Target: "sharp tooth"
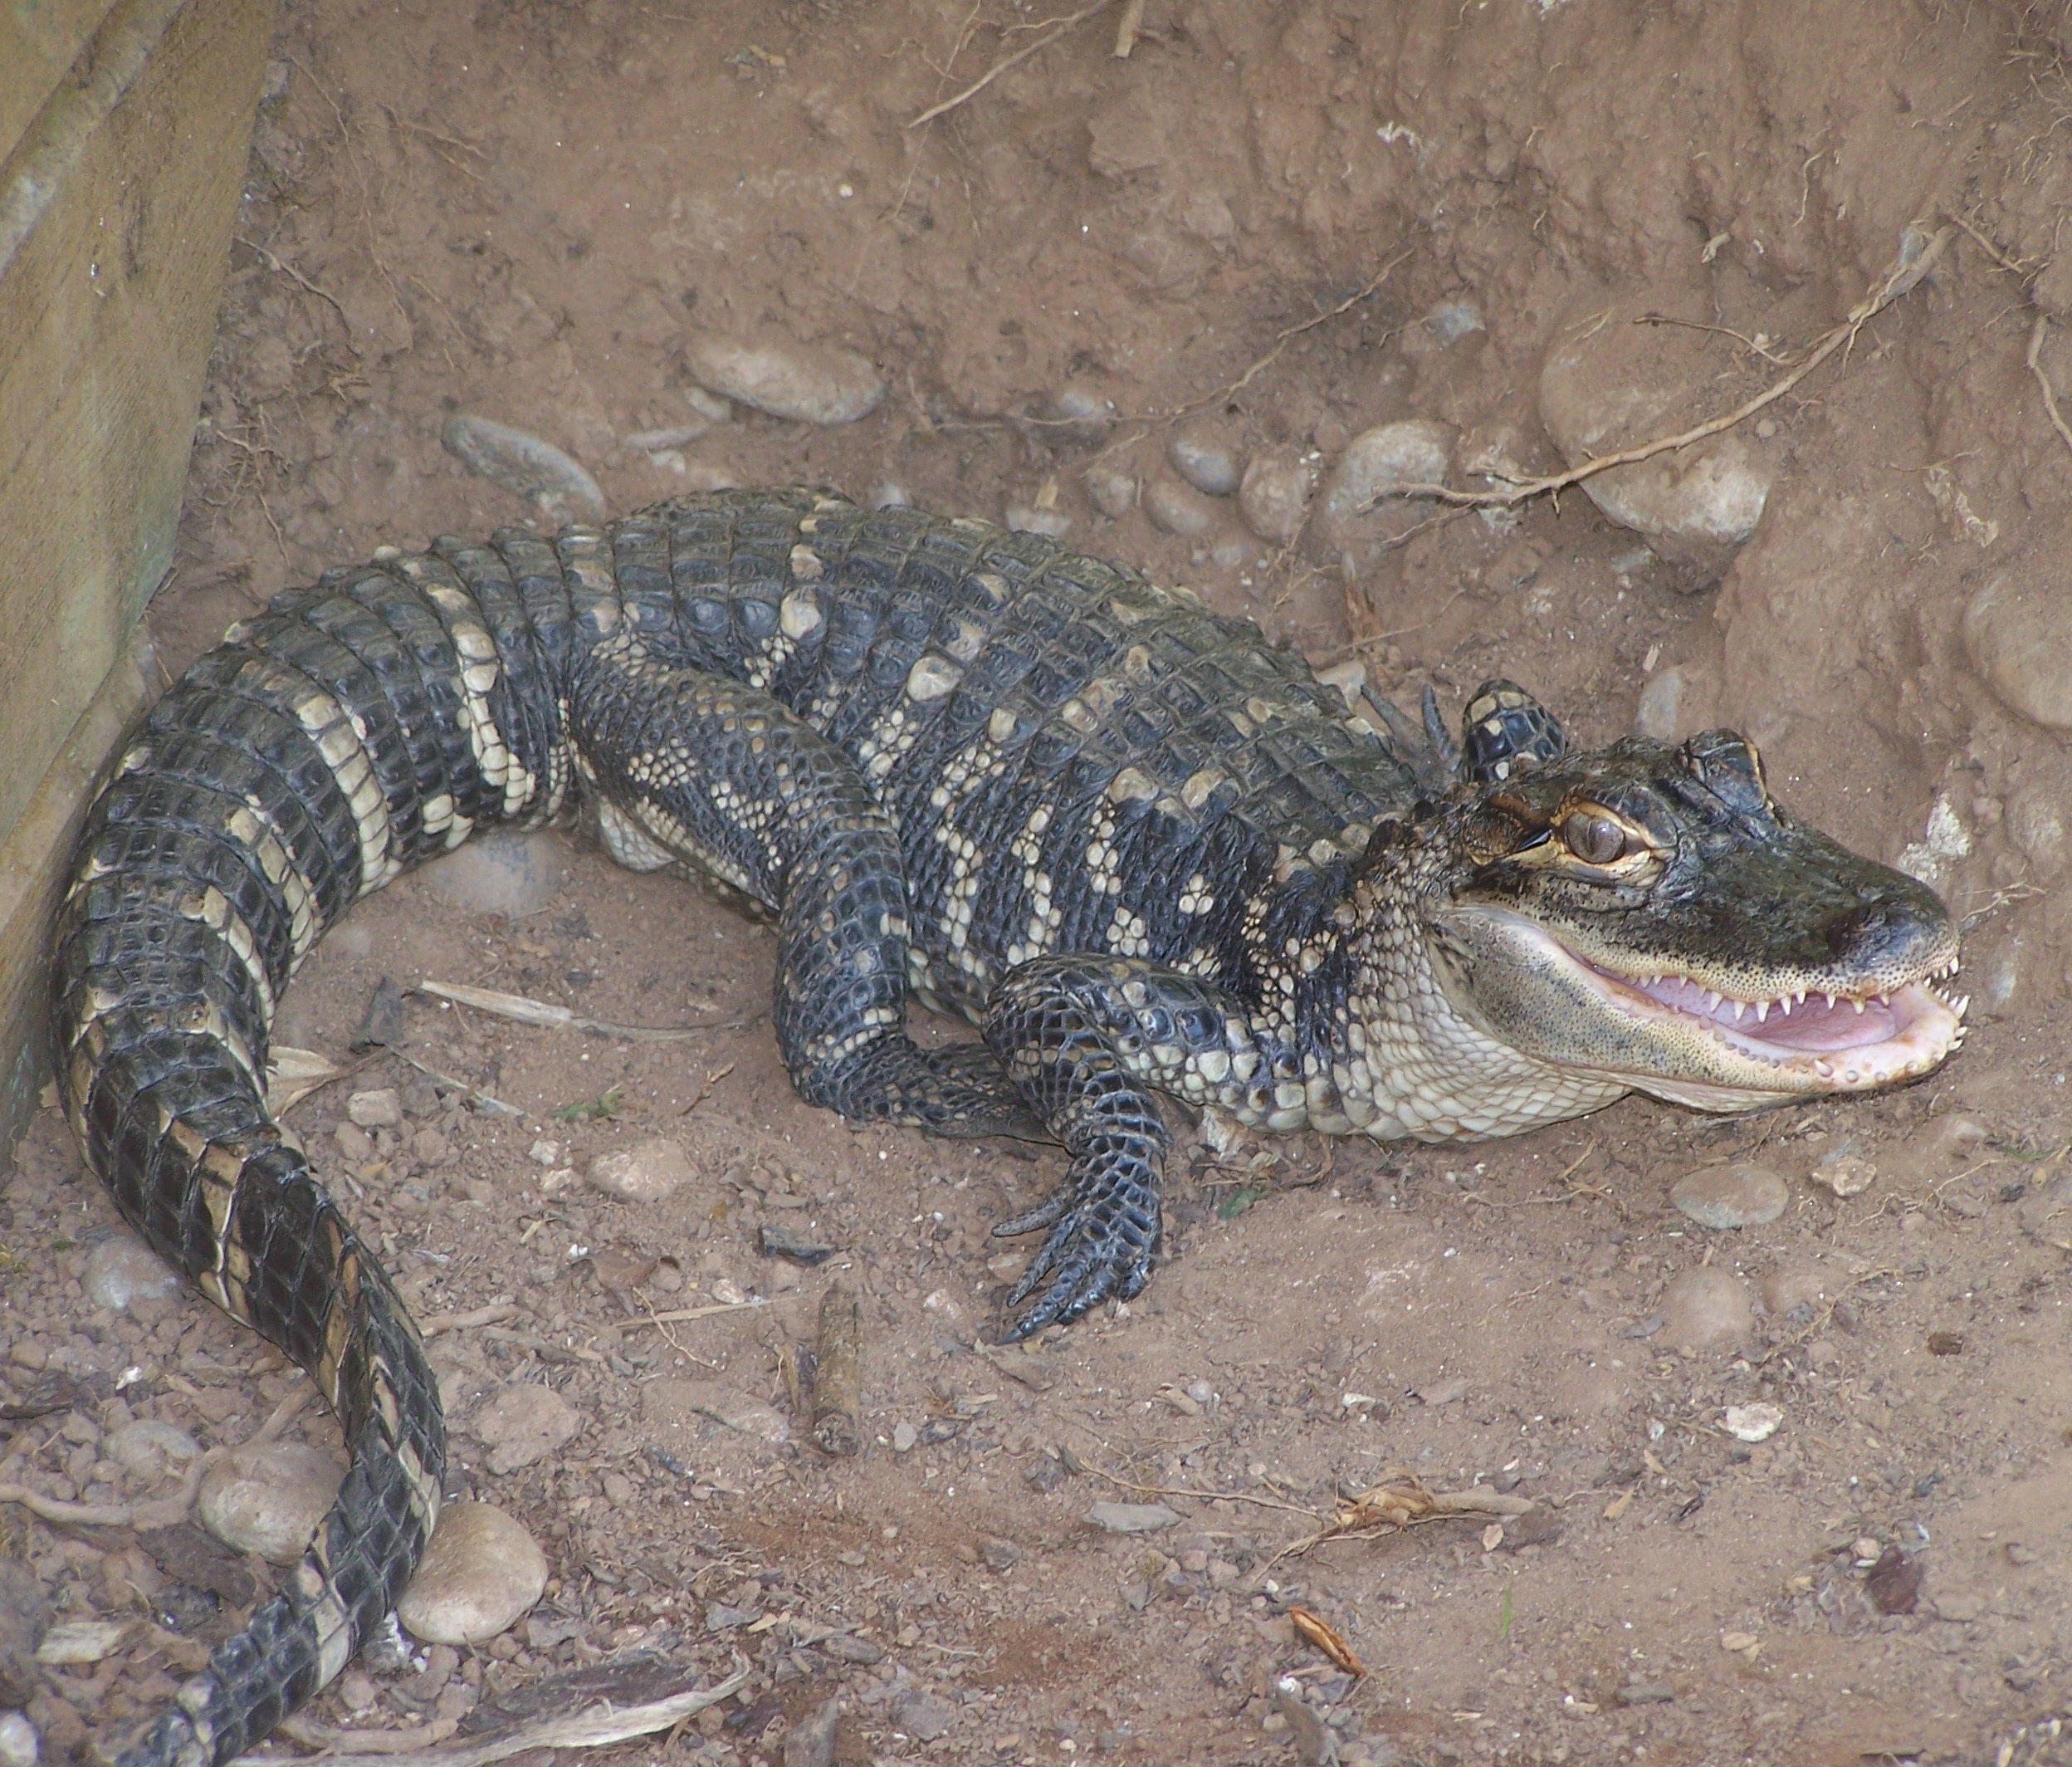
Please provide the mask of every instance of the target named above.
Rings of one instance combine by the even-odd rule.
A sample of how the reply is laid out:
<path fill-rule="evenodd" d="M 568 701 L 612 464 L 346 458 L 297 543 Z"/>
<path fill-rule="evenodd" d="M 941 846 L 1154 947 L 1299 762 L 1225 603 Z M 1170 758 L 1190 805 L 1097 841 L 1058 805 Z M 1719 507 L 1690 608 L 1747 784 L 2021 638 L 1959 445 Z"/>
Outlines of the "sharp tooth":
<path fill-rule="evenodd" d="M 1777 1004 L 1781 1015 L 1788 1016 L 1792 1010 L 1792 998 L 1789 994 L 1781 997 Z"/>
<path fill-rule="evenodd" d="M 1716 991 L 1708 991 L 1704 996 L 1708 1010 L 1717 1011 L 1723 1001 L 1723 996 Z"/>
<path fill-rule="evenodd" d="M 1958 997 L 1953 1004 L 1953 1011 L 1959 1018 L 1962 1017 L 1968 1007 L 1970 997 L 1967 994 Z"/>
<path fill-rule="evenodd" d="M 1825 991 L 1825 996 L 1828 1008 L 1831 1011 L 1835 1004 L 1835 996 L 1832 991 Z"/>
<path fill-rule="evenodd" d="M 1832 1079 L 1835 1071 L 1831 1064 L 1823 1060 L 1816 1058 L 1812 1064 L 1814 1070 L 1821 1078 Z"/>
<path fill-rule="evenodd" d="M 1875 996 L 1878 1002 L 1882 1007 L 1889 1006 L 1889 996 L 1883 991 Z"/>
<path fill-rule="evenodd" d="M 1771 1003 L 1763 1000 L 1756 1003 L 1756 1011 L 1759 1025 L 1766 1022 Z"/>
<path fill-rule="evenodd" d="M 1742 1021 L 1747 1010 L 1747 1004 L 1737 999 L 1733 1003 L 1734 1016 L 1737 1024 Z"/>
<path fill-rule="evenodd" d="M 1860 999 L 1854 999 L 1852 1003 L 1857 1015 L 1861 1016 L 1865 1009 L 1865 1002 Z"/>
<path fill-rule="evenodd" d="M 1796 1003 L 1802 1006 L 1806 999 L 1807 990 L 1799 990 L 1795 996 Z"/>

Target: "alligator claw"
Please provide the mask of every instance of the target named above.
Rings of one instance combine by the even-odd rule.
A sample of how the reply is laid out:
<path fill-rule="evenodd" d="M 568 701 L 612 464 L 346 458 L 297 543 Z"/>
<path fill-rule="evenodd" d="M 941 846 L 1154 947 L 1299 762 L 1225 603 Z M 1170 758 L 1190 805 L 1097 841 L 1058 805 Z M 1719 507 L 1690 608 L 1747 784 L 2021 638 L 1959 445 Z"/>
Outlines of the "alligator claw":
<path fill-rule="evenodd" d="M 1054 1324 L 1071 1324 L 1111 1298 L 1128 1300 L 1141 1291 L 1149 1279 L 1159 1230 L 1156 1199 L 1147 1187 L 1069 1182 L 1041 1205 L 994 1228 L 1002 1236 L 1048 1227 L 1049 1231 L 1007 1300 L 1011 1311 L 1042 1290 L 1034 1304 L 1003 1333 L 1000 1341 L 1011 1344 L 1030 1337 Z"/>

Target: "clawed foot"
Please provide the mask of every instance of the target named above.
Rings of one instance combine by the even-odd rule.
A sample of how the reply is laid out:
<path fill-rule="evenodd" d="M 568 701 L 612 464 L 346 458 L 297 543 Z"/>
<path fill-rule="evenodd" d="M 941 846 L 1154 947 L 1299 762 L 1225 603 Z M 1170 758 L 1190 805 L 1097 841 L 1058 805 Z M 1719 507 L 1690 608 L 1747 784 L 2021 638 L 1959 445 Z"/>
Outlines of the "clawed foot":
<path fill-rule="evenodd" d="M 1053 1324 L 1070 1324 L 1110 1298 L 1128 1300 L 1143 1290 L 1150 1275 L 1158 1236 L 1159 1214 L 1156 1196 L 1146 1185 L 1071 1180 L 1038 1207 L 995 1226 L 995 1236 L 1010 1236 L 1049 1227 L 1048 1236 L 1009 1299 L 1009 1309 L 1019 1307 L 1042 1286 L 1035 1304 L 1002 1334 L 1002 1343 L 1020 1342 Z"/>

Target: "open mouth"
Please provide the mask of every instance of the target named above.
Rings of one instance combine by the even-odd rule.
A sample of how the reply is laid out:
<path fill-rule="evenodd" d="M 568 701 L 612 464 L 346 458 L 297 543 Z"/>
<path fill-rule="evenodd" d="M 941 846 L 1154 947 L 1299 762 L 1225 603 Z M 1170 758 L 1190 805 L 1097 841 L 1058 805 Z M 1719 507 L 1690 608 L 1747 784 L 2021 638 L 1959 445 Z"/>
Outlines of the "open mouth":
<path fill-rule="evenodd" d="M 1962 1039 L 1968 996 L 1950 997 L 1938 985 L 1956 972 L 1955 961 L 1938 976 L 1922 978 L 1888 992 L 1806 990 L 1754 1000 L 1738 998 L 1675 973 L 1634 977 L 1566 951 L 1615 1006 L 1703 1030 L 1742 1056 L 1811 1074 L 1833 1089 L 1868 1089 L 1927 1073 L 1952 1052 Z"/>

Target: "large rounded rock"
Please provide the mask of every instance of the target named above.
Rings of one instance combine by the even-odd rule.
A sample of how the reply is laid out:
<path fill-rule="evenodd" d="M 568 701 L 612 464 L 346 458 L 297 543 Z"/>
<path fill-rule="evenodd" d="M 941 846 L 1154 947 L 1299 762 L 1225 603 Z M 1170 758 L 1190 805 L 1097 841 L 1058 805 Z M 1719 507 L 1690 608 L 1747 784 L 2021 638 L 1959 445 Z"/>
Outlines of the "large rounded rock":
<path fill-rule="evenodd" d="M 420 884 L 441 902 L 459 909 L 518 918 L 535 914 L 550 904 L 562 887 L 566 871 L 567 848 L 557 836 L 543 830 L 524 832 L 498 830 L 478 835 L 454 852 L 429 864 L 418 874 Z"/>
<path fill-rule="evenodd" d="M 126 1311 L 136 1302 L 166 1300 L 179 1292 L 180 1275 L 127 1231 L 118 1231 L 96 1244 L 89 1254 L 81 1283 L 89 1298 L 96 1304 L 115 1311 Z"/>
<path fill-rule="evenodd" d="M 1720 390 L 1718 340 L 1687 326 L 1635 323 L 1654 301 L 1594 311 L 1558 334 L 1542 365 L 1538 409 L 1545 428 L 1570 467 L 1693 427 L 1732 400 Z M 1737 547 L 1755 533 L 1775 477 L 1775 453 L 1740 428 L 1685 448 L 1593 475 L 1581 482 L 1586 493 L 1607 518 L 1644 536 L 1662 557 L 1696 569 L 1703 581 L 1716 579 Z"/>
<path fill-rule="evenodd" d="M 1325 538 L 1334 546 L 1396 531 L 1428 514 L 1429 505 L 1419 507 L 1406 518 L 1404 508 L 1388 509 L 1388 502 L 1400 502 L 1404 487 L 1445 484 L 1451 468 L 1453 434 L 1445 426 L 1426 419 L 1408 419 L 1374 427 L 1353 438 L 1335 464 L 1324 487 L 1317 512 Z"/>
<path fill-rule="evenodd" d="M 1973 667 L 2005 706 L 2033 722 L 2052 730 L 2072 730 L 2072 608 L 2061 574 L 2033 570 L 1998 572 L 1970 597 L 1962 624 L 1966 652 Z"/>
<path fill-rule="evenodd" d="M 1295 538 L 1303 526 L 1317 479 L 1313 464 L 1294 454 L 1267 453 L 1254 456 L 1246 467 L 1239 490 L 1239 507 L 1247 526 L 1259 538 L 1273 544 L 1284 544 Z"/>
<path fill-rule="evenodd" d="M 547 1579 L 548 1561 L 524 1526 L 492 1505 L 457 1500 L 444 1505 L 423 1560 L 396 1610 L 402 1623 L 414 1637 L 430 1643 L 460 1646 L 485 1642 L 505 1632 L 539 1600 Z"/>
<path fill-rule="evenodd" d="M 197 1515 L 208 1532 L 235 1551 L 256 1553 L 273 1563 L 287 1565 L 298 1560 L 316 1526 L 334 1502 L 345 1468 L 335 1456 L 312 1446 L 283 1442 L 236 1451 L 215 1465 L 202 1481 L 197 1500 Z"/>
<path fill-rule="evenodd" d="M 692 337 L 686 345 L 686 360 L 692 374 L 704 387 L 772 415 L 828 428 L 859 419 L 878 407 L 887 384 L 868 359 L 854 351 L 771 335 L 744 340 L 706 334 Z"/>
<path fill-rule="evenodd" d="M 1698 1169 L 1683 1177 L 1672 1188 L 1672 1201 L 1679 1212 L 1703 1226 L 1717 1230 L 1738 1229 L 1772 1221 L 1783 1213 L 1790 1196 L 1786 1179 L 1774 1171 L 1756 1163 L 1736 1162 Z"/>

